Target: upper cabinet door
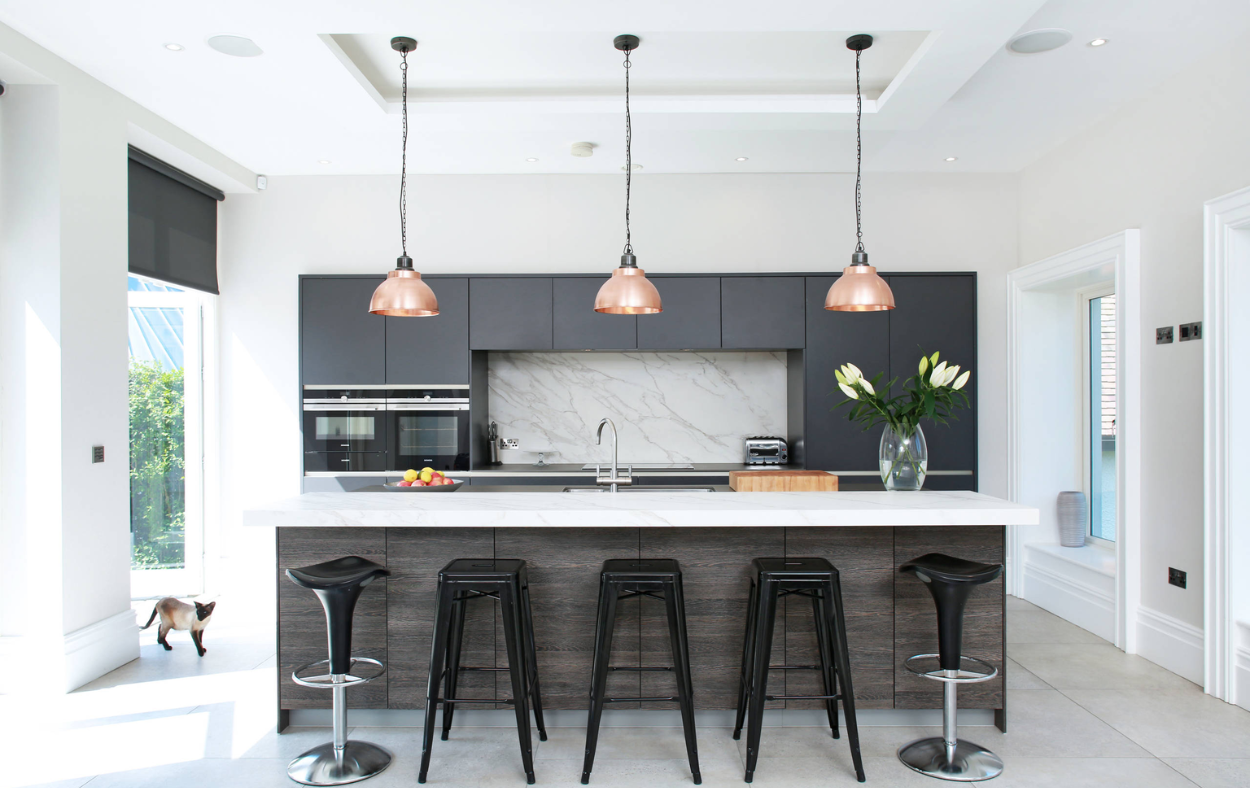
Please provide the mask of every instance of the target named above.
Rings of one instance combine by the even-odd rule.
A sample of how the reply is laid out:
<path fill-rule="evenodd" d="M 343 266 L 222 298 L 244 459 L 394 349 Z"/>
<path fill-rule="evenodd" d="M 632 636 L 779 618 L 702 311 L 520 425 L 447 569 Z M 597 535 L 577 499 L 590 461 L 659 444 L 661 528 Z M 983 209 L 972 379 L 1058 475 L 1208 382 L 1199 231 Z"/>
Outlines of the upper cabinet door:
<path fill-rule="evenodd" d="M 721 313 L 722 347 L 738 349 L 776 349 L 803 348 L 805 343 L 804 308 L 804 278 L 800 277 L 721 277 Z"/>
<path fill-rule="evenodd" d="M 633 315 L 602 314 L 594 311 L 595 297 L 607 278 L 589 277 L 555 277 L 552 284 L 553 311 L 552 315 L 553 335 L 553 348 L 559 349 L 633 349 L 637 347 L 637 317 Z"/>
<path fill-rule="evenodd" d="M 470 348 L 485 350 L 552 350 L 552 279 L 548 277 L 483 277 L 470 279 Z"/>
<path fill-rule="evenodd" d="M 306 278 L 301 280 L 300 310 L 301 334 L 301 364 L 303 384 L 344 386 L 384 384 L 386 363 L 386 331 L 384 318 L 367 312 L 374 289 L 383 281 L 383 277 L 351 277 L 347 278 Z"/>
<path fill-rule="evenodd" d="M 851 406 L 836 407 L 846 398 L 838 387 L 834 370 L 846 363 L 854 364 L 870 379 L 878 373 L 884 373 L 883 382 L 890 378 L 890 348 L 891 312 L 837 312 L 824 309 L 825 296 L 837 277 L 828 276 L 806 278 L 806 349 L 804 354 L 805 372 L 805 467 L 812 470 L 841 471 L 877 471 L 881 428 L 864 431 L 861 425 L 848 421 L 846 415 Z"/>
<path fill-rule="evenodd" d="M 439 314 L 431 317 L 386 317 L 386 383 L 398 385 L 469 385 L 469 287 L 467 278 L 426 279 L 438 299 Z"/>
<path fill-rule="evenodd" d="M 660 293 L 663 311 L 653 315 L 638 316 L 637 345 L 640 349 L 660 350 L 667 349 L 713 349 L 721 347 L 721 281 L 719 277 L 659 277 L 650 277 Z"/>
<path fill-rule="evenodd" d="M 890 316 L 890 377 L 897 377 L 901 382 L 917 372 L 921 353 L 940 352 L 939 360 L 961 365 L 963 370 L 974 370 L 965 390 L 970 400 L 971 410 L 957 411 L 958 421 L 951 421 L 949 427 L 923 422 L 929 453 L 929 470 L 976 471 L 977 450 L 976 395 L 981 370 L 977 365 L 977 310 L 975 274 L 961 275 L 897 276 L 889 278 L 897 306 Z"/>

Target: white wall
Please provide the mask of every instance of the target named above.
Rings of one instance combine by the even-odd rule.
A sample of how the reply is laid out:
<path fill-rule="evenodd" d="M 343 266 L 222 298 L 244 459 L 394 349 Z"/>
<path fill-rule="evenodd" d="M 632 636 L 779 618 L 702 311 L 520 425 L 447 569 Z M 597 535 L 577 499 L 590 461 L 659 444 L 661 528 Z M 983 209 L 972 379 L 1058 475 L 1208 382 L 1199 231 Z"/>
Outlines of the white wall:
<path fill-rule="evenodd" d="M 1153 327 L 1202 320 L 1202 202 L 1250 184 L 1250 100 L 1250 37 L 1170 79 L 1144 99 L 1121 110 L 1048 154 L 1022 172 L 1020 184 L 1020 262 L 1026 264 L 1129 228 L 1141 228 L 1141 270 L 1143 338 L 1142 535 L 1142 606 L 1193 628 L 1203 625 L 1203 451 L 1202 348 L 1199 342 L 1154 346 Z M 1188 571 L 1188 590 L 1167 585 L 1168 566 Z"/>
<path fill-rule="evenodd" d="M 230 174 L 233 182 L 248 182 L 251 173 L 1 24 L 0 52 L 38 75 L 37 84 L 13 84 L 6 90 L 3 123 L 3 252 L 0 256 L 4 317 L 0 322 L 0 347 L 6 384 L 0 391 L 0 495 L 4 499 L 0 549 L 29 592 L 0 598 L 0 632 L 8 639 L 0 654 L 41 656 L 41 686 L 71 689 L 138 655 L 138 639 L 130 612 L 126 278 L 128 254 L 127 144 L 136 130 Z M 105 463 L 90 463 L 92 445 L 105 446 Z M 23 669 L 0 665 L 1 675 L 21 677 Z M 15 650 L 14 638 L 32 640 Z"/>
<path fill-rule="evenodd" d="M 226 549 L 237 555 L 269 555 L 272 533 L 243 534 L 237 514 L 250 503 L 298 494 L 297 275 L 311 273 L 385 273 L 399 253 L 396 176 L 311 176 L 272 178 L 267 192 L 226 199 L 219 211 L 221 299 L 223 509 Z M 642 267 L 652 272 L 745 271 L 832 271 L 846 266 L 854 243 L 853 174 L 731 175 L 642 175 L 634 178 L 633 241 Z M 422 272 L 608 272 L 618 265 L 623 236 L 623 178 L 613 176 L 413 176 L 409 185 L 409 252 Z M 982 490 L 1005 496 L 1005 274 L 1017 264 L 1017 177 L 1010 175 L 868 174 L 864 187 L 865 242 L 872 262 L 885 271 L 979 271 L 979 351 L 980 449 Z M 268 574 L 261 592 L 273 593 Z"/>

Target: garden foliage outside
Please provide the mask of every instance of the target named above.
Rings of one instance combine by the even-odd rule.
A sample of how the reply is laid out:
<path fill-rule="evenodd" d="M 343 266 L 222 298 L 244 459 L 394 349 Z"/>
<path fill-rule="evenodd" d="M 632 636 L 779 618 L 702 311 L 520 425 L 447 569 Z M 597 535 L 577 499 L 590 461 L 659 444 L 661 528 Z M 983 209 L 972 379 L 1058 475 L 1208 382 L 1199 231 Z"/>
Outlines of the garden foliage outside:
<path fill-rule="evenodd" d="M 184 382 L 183 368 L 165 371 L 158 362 L 131 360 L 129 372 L 130 501 L 132 543 L 132 567 L 136 569 L 184 568 L 185 520 Z"/>

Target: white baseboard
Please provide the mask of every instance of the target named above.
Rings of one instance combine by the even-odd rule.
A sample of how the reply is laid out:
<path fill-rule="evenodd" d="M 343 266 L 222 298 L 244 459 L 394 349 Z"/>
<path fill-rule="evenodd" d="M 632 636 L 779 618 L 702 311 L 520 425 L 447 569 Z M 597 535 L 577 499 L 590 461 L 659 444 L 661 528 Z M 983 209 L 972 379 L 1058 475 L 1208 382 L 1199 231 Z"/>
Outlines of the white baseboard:
<path fill-rule="evenodd" d="M 1204 680 L 1204 661 L 1205 647 L 1203 630 L 1166 614 L 1143 606 L 1138 609 L 1137 636 L 1137 654 L 1201 686 Z"/>
<path fill-rule="evenodd" d="M 55 693 L 70 692 L 139 657 L 139 639 L 134 610 L 127 609 L 112 616 L 67 634 L 58 636 L 38 635 L 0 638 L 0 694 Z M 41 680 L 33 683 L 25 680 L 26 672 L 15 668 L 20 660 L 29 660 L 32 655 L 38 655 Z"/>
<path fill-rule="evenodd" d="M 1051 549 L 1027 545 L 1023 571 L 1024 599 L 1111 642 L 1115 642 L 1116 615 L 1115 600 L 1115 577 L 1099 571 L 1079 561 L 1067 560 Z"/>
<path fill-rule="evenodd" d="M 1233 702 L 1240 707 L 1250 710 L 1250 647 L 1240 646 L 1236 649 L 1235 675 L 1234 682 L 1235 691 Z"/>

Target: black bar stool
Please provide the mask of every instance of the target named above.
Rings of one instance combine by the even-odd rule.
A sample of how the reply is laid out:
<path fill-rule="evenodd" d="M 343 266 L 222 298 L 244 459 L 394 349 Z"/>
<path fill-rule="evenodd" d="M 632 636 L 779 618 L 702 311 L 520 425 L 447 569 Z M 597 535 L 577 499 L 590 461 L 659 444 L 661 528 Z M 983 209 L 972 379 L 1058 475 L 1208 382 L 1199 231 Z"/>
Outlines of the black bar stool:
<path fill-rule="evenodd" d="M 347 739 L 346 689 L 372 680 L 382 675 L 386 668 L 377 660 L 351 657 L 352 622 L 355 605 L 363 589 L 378 578 L 389 576 L 389 571 L 380 565 L 357 556 L 349 556 L 306 567 L 288 569 L 286 575 L 296 584 L 314 591 L 325 610 L 329 643 L 329 659 L 303 665 L 292 673 L 292 680 L 303 686 L 332 689 L 334 741 L 306 751 L 288 765 L 288 775 L 292 780 L 307 785 L 323 786 L 340 785 L 360 781 L 382 772 L 392 761 L 392 753 L 372 743 Z M 312 676 L 306 673 L 315 667 L 322 669 Z"/>
<path fill-rule="evenodd" d="M 701 784 L 693 710 L 693 693 L 681 571 L 677 561 L 670 559 L 617 559 L 604 562 L 601 575 L 590 698 L 591 702 L 581 784 L 588 784 L 593 765 L 604 704 L 618 702 L 677 702 L 680 706 L 689 764 L 695 785 Z M 612 667 L 609 663 L 618 601 L 634 597 L 648 597 L 665 603 L 673 661 L 672 667 Z M 619 671 L 674 671 L 678 694 L 674 697 L 606 697 L 606 685 L 608 672 Z"/>
<path fill-rule="evenodd" d="M 853 763 L 858 782 L 865 781 L 860 749 L 838 571 L 824 558 L 756 558 L 751 563 L 751 582 L 738 707 L 733 739 L 739 739 L 744 720 L 749 720 L 745 782 L 752 782 L 758 758 L 765 702 L 775 700 L 824 700 L 833 737 L 839 739 L 837 701 L 842 701 Z M 810 597 L 812 603 L 820 660 L 819 666 L 769 666 L 778 599 L 793 595 Z M 819 670 L 825 691 L 823 695 L 768 695 L 766 688 L 769 670 Z"/>
<path fill-rule="evenodd" d="M 417 782 L 425 783 L 431 759 L 436 713 L 439 703 L 443 706 L 442 740 L 448 740 L 456 704 L 510 704 L 514 706 L 523 766 L 528 784 L 535 783 L 528 703 L 531 699 L 540 740 L 547 740 L 542 711 L 536 661 L 536 650 L 525 561 L 509 559 L 457 559 L 440 570 L 437 597 L 437 609 L 433 632 L 422 756 Z M 467 602 L 488 596 L 499 602 L 504 631 L 509 667 L 469 667 L 459 665 Z M 510 672 L 513 697 L 505 700 L 456 697 L 457 676 L 464 671 Z M 445 678 L 444 696 L 439 698 L 439 689 Z"/>
<path fill-rule="evenodd" d="M 997 755 L 979 745 L 957 738 L 957 689 L 959 684 L 987 681 L 997 675 L 998 670 L 985 661 L 962 655 L 963 616 L 967 599 L 975 586 L 993 581 L 1001 575 L 1003 567 L 997 564 L 983 564 L 932 552 L 901 565 L 899 571 L 916 575 L 926 585 L 936 604 L 938 621 L 939 653 L 915 655 L 904 663 L 915 674 L 944 683 L 943 736 L 916 740 L 900 748 L 897 754 L 901 761 L 913 770 L 941 779 L 956 781 L 979 781 L 994 778 L 1003 772 L 1003 762 Z M 982 670 L 964 670 L 965 661 Z M 929 659 L 928 666 L 920 664 Z"/>

